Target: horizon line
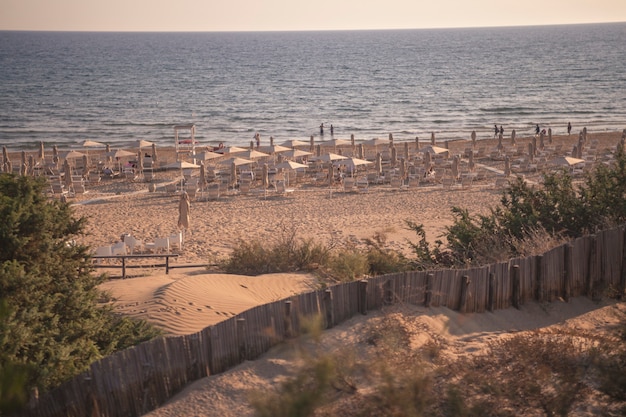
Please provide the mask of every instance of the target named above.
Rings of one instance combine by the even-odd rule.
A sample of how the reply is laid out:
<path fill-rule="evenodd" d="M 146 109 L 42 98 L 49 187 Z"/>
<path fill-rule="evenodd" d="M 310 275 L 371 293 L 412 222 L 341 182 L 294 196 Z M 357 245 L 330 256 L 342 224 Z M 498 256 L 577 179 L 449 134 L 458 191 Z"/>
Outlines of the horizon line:
<path fill-rule="evenodd" d="M 626 21 L 596 21 L 592 22 L 577 22 L 561 23 L 539 24 L 499 25 L 477 26 L 456 26 L 416 27 L 380 28 L 362 28 L 340 29 L 282 29 L 236 30 L 134 30 L 124 29 L 126 30 L 103 29 L 90 30 L 88 29 L 4 29 L 0 28 L 0 32 L 39 32 L 80 33 L 266 33 L 289 32 L 347 32 L 370 31 L 391 31 L 414 30 L 446 30 L 469 29 L 499 29 L 512 28 L 535 27 L 566 26 L 576 26 L 606 24 L 625 24 Z"/>

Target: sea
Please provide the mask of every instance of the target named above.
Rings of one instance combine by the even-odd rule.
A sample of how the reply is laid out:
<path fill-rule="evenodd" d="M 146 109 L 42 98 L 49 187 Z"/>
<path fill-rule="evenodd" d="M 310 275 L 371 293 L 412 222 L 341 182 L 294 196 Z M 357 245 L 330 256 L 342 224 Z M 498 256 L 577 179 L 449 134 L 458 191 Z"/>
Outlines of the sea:
<path fill-rule="evenodd" d="M 475 130 L 479 139 L 493 137 L 494 125 L 502 126 L 507 137 L 514 128 L 518 135 L 532 135 L 536 125 L 563 134 L 569 121 L 576 133 L 585 126 L 589 132 L 620 131 L 626 127 L 626 23 L 484 28 L 349 31 L 152 33 L 0 31 L 0 143 L 11 149 L 35 149 L 40 141 L 63 148 L 78 148 L 86 140 L 95 140 L 120 149 L 143 138 L 160 146 L 174 146 L 174 125 L 194 124 L 198 145 L 248 146 L 258 132 L 263 146 L 271 136 L 276 144 L 292 139 L 324 141 L 336 138 L 362 140 L 393 135 L 394 140 L 429 139 L 434 132 L 437 141 L 467 139 Z"/>

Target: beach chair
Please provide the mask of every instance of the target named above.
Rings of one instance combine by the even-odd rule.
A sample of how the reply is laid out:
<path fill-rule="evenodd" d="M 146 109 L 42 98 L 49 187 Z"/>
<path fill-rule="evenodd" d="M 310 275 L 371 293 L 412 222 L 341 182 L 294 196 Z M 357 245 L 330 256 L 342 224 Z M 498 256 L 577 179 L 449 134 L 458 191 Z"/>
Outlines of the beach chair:
<path fill-rule="evenodd" d="M 448 189 L 449 191 L 455 184 L 455 180 L 452 178 L 443 178 L 441 182 L 444 189 Z"/>
<path fill-rule="evenodd" d="M 473 178 L 469 176 L 464 176 L 461 180 L 461 188 L 463 189 L 467 189 L 471 188 L 472 184 Z"/>
<path fill-rule="evenodd" d="M 132 236 L 126 236 L 124 240 L 124 242 L 128 248 L 130 252 L 131 255 L 133 255 L 135 251 L 140 252 L 143 245 L 143 243 L 141 240 L 137 239 L 131 235 Z"/>
<path fill-rule="evenodd" d="M 400 177 L 392 177 L 390 180 L 390 188 L 394 190 L 400 190 L 402 186 L 402 181 Z"/>
<path fill-rule="evenodd" d="M 175 246 L 178 250 L 182 250 L 183 242 L 183 234 L 181 230 L 177 233 L 171 234 L 168 239 L 169 239 L 169 246 L 171 250 Z"/>
<path fill-rule="evenodd" d="M 275 186 L 277 195 L 279 195 L 284 196 L 294 192 L 294 188 L 287 188 L 285 182 L 285 181 L 280 180 L 282 181 L 276 181 Z"/>
<path fill-rule="evenodd" d="M 156 238 L 154 244 L 154 251 L 155 253 L 160 252 L 170 253 L 170 245 L 169 238 Z"/>
<path fill-rule="evenodd" d="M 220 198 L 220 184 L 218 183 L 212 183 L 207 186 L 207 199 L 210 200 L 216 200 Z"/>
<path fill-rule="evenodd" d="M 125 243 L 126 242 L 118 242 L 112 245 L 111 246 L 111 251 L 112 255 L 126 255 L 127 253 L 127 247 Z"/>
<path fill-rule="evenodd" d="M 346 178 L 344 178 L 343 183 L 343 191 L 346 192 L 350 192 L 355 191 L 356 187 L 356 182 L 354 178 L 350 177 Z"/>
<path fill-rule="evenodd" d="M 111 256 L 112 254 L 111 246 L 103 246 L 97 248 L 94 253 L 95 256 Z M 106 259 L 96 259 L 94 260 L 96 264 L 101 264 Z"/>
<path fill-rule="evenodd" d="M 247 180 L 243 180 L 239 185 L 239 194 L 241 195 L 245 195 L 249 193 L 251 188 L 251 181 Z"/>
<path fill-rule="evenodd" d="M 361 193 L 368 192 L 369 190 L 369 183 L 367 178 L 365 177 L 361 177 L 363 178 L 358 178 L 356 182 L 357 191 Z"/>

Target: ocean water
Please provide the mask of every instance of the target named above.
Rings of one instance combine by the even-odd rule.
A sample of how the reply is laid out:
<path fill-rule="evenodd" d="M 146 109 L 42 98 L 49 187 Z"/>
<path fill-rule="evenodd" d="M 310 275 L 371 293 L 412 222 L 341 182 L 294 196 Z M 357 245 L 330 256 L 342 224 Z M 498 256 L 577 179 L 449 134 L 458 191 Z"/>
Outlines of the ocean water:
<path fill-rule="evenodd" d="M 163 145 L 173 145 L 175 124 L 195 123 L 199 144 L 248 145 L 257 131 L 265 144 L 272 135 L 277 144 L 289 139 L 330 140 L 329 125 L 334 124 L 334 138 L 368 139 L 393 135 L 396 140 L 428 139 L 434 131 L 438 140 L 468 139 L 472 130 L 476 130 L 479 138 L 493 137 L 493 124 L 503 125 L 507 136 L 513 128 L 520 135 L 531 134 L 536 124 L 562 134 L 568 121 L 576 132 L 586 126 L 589 132 L 626 129 L 626 23 L 470 29 L 302 32 L 177 33 L 0 32 L 0 143 L 15 149 L 34 148 L 39 140 L 65 148 L 76 147 L 87 138 L 121 147 L 142 138 Z M 319 134 L 320 122 L 327 126 L 323 139 Z"/>

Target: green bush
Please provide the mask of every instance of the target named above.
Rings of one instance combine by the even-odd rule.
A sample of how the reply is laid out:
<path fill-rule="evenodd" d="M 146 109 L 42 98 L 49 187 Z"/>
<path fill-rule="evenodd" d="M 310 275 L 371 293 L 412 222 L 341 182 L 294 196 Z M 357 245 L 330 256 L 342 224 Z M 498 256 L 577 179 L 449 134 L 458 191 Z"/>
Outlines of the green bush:
<path fill-rule="evenodd" d="M 352 281 L 368 274 L 369 270 L 369 264 L 367 255 L 353 248 L 347 248 L 334 251 L 329 258 L 325 266 L 329 270 L 332 277 L 340 281 Z"/>
<path fill-rule="evenodd" d="M 160 333 L 144 323 L 123 319 L 112 314 L 111 310 L 97 305 L 102 293 L 97 288 L 105 277 L 93 275 L 88 247 L 74 244 L 74 238 L 82 233 L 85 219 L 73 219 L 71 207 L 65 203 L 48 200 L 44 195 L 47 185 L 44 180 L 1 174 L 0 179 L 0 239 L 0 292 L 5 300 L 8 313 L 1 319 L 0 356 L 0 368 L 5 372 L 11 364 L 29 367 L 33 372 L 28 376 L 27 389 L 37 387 L 43 391 L 56 386 L 84 370 L 94 361 L 117 350 L 153 337 Z"/>

